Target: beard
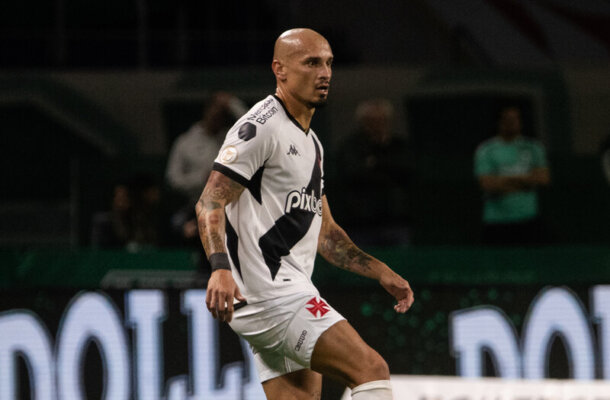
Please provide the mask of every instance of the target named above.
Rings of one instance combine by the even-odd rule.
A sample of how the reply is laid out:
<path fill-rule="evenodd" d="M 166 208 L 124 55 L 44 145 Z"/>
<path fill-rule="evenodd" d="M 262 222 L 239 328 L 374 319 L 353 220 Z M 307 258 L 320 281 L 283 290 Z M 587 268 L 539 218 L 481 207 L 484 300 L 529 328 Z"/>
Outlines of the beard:
<path fill-rule="evenodd" d="M 310 108 L 314 108 L 316 109 L 325 107 L 327 103 L 327 97 L 323 97 L 325 98 L 320 98 L 319 100 L 310 102 L 309 105 Z"/>

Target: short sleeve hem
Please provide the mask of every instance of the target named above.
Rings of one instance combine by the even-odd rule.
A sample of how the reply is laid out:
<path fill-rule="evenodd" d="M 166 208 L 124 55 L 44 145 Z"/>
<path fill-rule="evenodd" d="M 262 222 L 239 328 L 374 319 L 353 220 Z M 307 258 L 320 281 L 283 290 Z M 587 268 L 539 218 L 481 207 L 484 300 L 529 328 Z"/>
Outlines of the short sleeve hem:
<path fill-rule="evenodd" d="M 219 172 L 240 184 L 245 187 L 249 185 L 249 180 L 243 176 L 238 172 L 222 164 L 215 162 L 213 166 L 213 170 Z"/>

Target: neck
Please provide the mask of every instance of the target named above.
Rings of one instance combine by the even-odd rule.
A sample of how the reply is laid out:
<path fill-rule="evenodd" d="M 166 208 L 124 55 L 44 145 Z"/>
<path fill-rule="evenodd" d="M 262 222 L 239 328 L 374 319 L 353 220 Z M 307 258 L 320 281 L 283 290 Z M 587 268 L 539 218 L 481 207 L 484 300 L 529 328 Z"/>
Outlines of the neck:
<path fill-rule="evenodd" d="M 501 132 L 499 135 L 503 140 L 509 142 L 514 140 L 520 137 L 520 133 L 517 133 Z"/>
<path fill-rule="evenodd" d="M 284 104 L 287 110 L 290 114 L 301 126 L 301 127 L 307 131 L 309 129 L 314 112 L 315 112 L 315 108 L 309 106 L 304 104 L 286 91 L 279 87 L 278 87 L 275 94 Z"/>

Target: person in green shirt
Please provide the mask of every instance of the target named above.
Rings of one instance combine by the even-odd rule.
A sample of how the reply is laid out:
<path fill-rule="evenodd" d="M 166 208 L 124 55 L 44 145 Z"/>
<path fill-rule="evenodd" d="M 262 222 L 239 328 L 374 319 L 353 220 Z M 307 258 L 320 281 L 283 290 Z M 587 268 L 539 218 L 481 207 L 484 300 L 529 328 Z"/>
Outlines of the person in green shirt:
<path fill-rule="evenodd" d="M 544 147 L 538 141 L 522 136 L 522 121 L 520 108 L 508 105 L 500 110 L 497 135 L 480 144 L 475 153 L 474 171 L 480 186 L 484 193 L 483 222 L 483 243 L 490 245 L 525 245 L 540 244 L 544 242 L 543 228 L 539 216 L 537 188 L 550 184 L 550 173 Z"/>

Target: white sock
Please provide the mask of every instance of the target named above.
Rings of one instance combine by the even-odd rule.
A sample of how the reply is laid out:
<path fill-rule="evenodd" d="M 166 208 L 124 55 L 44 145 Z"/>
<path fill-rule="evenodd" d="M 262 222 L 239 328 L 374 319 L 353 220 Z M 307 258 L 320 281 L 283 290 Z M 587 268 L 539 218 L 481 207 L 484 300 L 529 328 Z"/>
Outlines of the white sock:
<path fill-rule="evenodd" d="M 355 387 L 352 390 L 352 400 L 393 400 L 392 389 L 391 384 L 389 380 L 378 380 L 365 383 Z"/>

